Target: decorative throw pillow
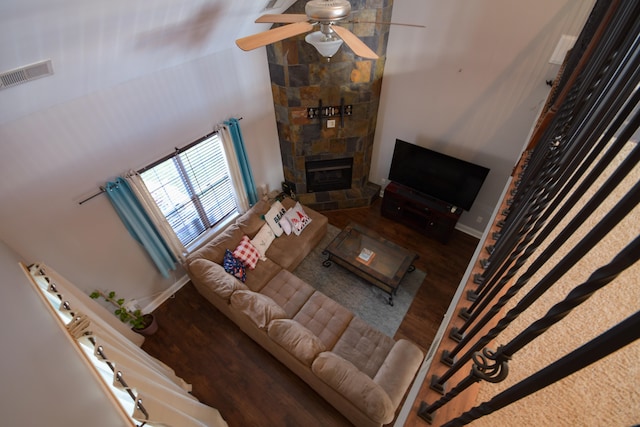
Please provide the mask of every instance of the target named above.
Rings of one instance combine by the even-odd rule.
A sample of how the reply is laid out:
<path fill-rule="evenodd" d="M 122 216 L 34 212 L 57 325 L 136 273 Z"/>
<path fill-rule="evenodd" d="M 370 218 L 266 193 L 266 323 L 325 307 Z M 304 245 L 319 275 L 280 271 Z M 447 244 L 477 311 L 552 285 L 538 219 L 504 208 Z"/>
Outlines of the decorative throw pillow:
<path fill-rule="evenodd" d="M 252 270 L 255 268 L 260 257 L 258 250 L 252 245 L 250 239 L 245 234 L 237 248 L 233 252 L 233 256 L 243 262 L 245 266 Z"/>
<path fill-rule="evenodd" d="M 288 211 L 286 212 L 285 216 L 288 221 L 291 225 L 292 230 L 295 235 L 299 235 L 306 226 L 312 221 L 310 217 L 305 213 L 302 207 L 299 202 L 296 202 L 296 205 Z"/>
<path fill-rule="evenodd" d="M 266 258 L 266 252 L 268 248 L 275 238 L 275 235 L 272 230 L 268 224 L 264 224 L 255 236 L 250 242 L 256 248 L 260 254 L 260 259 L 264 261 L 268 258 Z"/>
<path fill-rule="evenodd" d="M 226 249 L 223 261 L 223 266 L 225 271 L 230 274 L 237 278 L 243 282 L 247 281 L 246 280 L 246 275 L 245 268 L 241 260 L 237 259 L 229 249 Z"/>
<path fill-rule="evenodd" d="M 270 227 L 274 233 L 276 237 L 279 237 L 283 231 L 279 224 L 280 221 L 286 212 L 286 210 L 280 201 L 275 201 L 265 216 L 265 220 Z"/>
<path fill-rule="evenodd" d="M 282 229 L 286 235 L 290 235 L 292 231 L 291 225 L 287 218 L 285 212 L 285 214 L 280 221 L 279 224 Z M 287 211 L 287 212 L 291 210 L 291 208 Z"/>

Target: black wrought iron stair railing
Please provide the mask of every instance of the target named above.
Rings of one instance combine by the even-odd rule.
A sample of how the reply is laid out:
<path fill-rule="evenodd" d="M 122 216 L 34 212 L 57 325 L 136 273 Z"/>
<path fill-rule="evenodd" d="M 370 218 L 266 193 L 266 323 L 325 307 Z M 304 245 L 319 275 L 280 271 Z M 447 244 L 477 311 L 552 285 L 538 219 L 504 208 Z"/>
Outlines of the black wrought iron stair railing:
<path fill-rule="evenodd" d="M 525 237 L 524 243 L 529 243 L 528 237 L 537 237 L 533 243 L 528 246 L 521 244 L 525 254 L 518 246 L 510 255 L 509 262 L 519 256 L 516 266 L 504 274 L 497 274 L 489 279 L 499 278 L 499 282 L 488 292 L 476 299 L 469 309 L 464 310 L 466 321 L 462 328 L 452 328 L 451 336 L 461 343 L 451 353 L 455 353 L 469 341 L 462 338 L 462 334 L 472 325 L 488 304 L 494 301 L 496 296 L 517 272 L 519 267 L 527 260 L 531 252 L 538 248 L 549 233 L 556 229 L 561 220 L 565 218 L 581 197 L 603 172 L 637 130 L 640 122 L 640 112 L 636 112 L 629 122 L 615 139 L 615 134 L 623 125 L 640 101 L 640 91 L 636 91 L 630 96 L 628 104 L 624 105 L 610 127 L 605 130 L 600 141 L 593 141 L 595 146 L 590 153 L 579 152 L 574 158 L 580 158 L 585 155 L 585 160 L 577 168 L 577 173 L 567 179 L 567 183 L 557 195 L 556 200 L 567 200 L 557 208 L 557 212 L 540 233 L 534 230 Z M 588 216 L 595 207 L 595 200 L 602 201 L 616 185 L 620 181 L 610 180 L 604 191 L 600 191 L 600 198 L 592 199 L 589 204 L 577 218 L 570 229 L 565 229 L 556 240 L 557 244 L 552 247 L 557 250 L 560 245 L 568 236 L 568 230 L 575 230 Z M 555 253 L 547 249 L 536 261 L 534 270 L 549 259 Z M 483 327 L 491 318 L 486 316 L 474 325 L 474 334 Z M 585 174 L 600 155 L 604 156 L 593 168 L 589 174 Z M 543 224 L 547 217 L 543 215 L 539 218 L 539 225 Z M 591 147 L 591 141 L 587 140 L 588 144 L 582 144 L 581 147 Z M 604 155 L 602 153 L 612 139 L 611 145 Z M 622 171 L 618 171 L 618 179 L 622 179 Z M 568 168 L 574 170 L 574 165 L 569 163 Z M 576 188 L 579 179 L 583 180 Z M 591 135 L 597 135 L 597 130 Z M 491 312 L 498 312 L 494 308 Z"/>
<path fill-rule="evenodd" d="M 506 390 L 494 396 L 491 400 L 469 410 L 459 416 L 445 423 L 442 427 L 458 427 L 463 426 L 481 417 L 492 413 L 503 408 L 588 366 L 619 350 L 625 346 L 640 338 L 640 312 L 636 312 L 624 321 L 567 355 Z"/>
<path fill-rule="evenodd" d="M 494 351 L 488 347 L 520 314 L 527 310 L 640 205 L 640 185 L 636 176 L 640 159 L 640 144 L 634 140 L 640 133 L 640 54 L 640 2 L 603 1 L 598 0 L 558 81 L 567 86 L 554 92 L 553 115 L 534 136 L 539 139 L 528 146 L 532 149 L 524 153 L 520 173 L 506 197 L 509 201 L 497 233 L 491 236 L 496 239 L 488 250 L 488 258 L 481 260 L 482 271 L 472 277 L 477 289 L 468 292 L 469 306 L 459 311 L 464 323 L 450 329 L 450 336 L 457 344 L 443 351 L 441 361 L 449 368 L 431 378 L 430 386 L 443 396 L 431 403 L 423 401 L 418 410 L 418 417 L 433 423 L 435 412 L 478 381 L 499 382 L 507 377 L 511 357 L 565 317 L 597 291 L 604 288 L 640 258 L 640 236 L 633 239 L 610 261 L 595 267 L 588 280 L 575 286 L 565 299 L 558 302 L 541 318 L 535 321 L 509 342 Z M 626 321 L 551 365 L 445 425 L 462 425 L 513 402 L 549 384 L 544 374 L 560 378 L 559 370 L 578 357 L 586 363 L 573 363 L 581 369 L 599 359 L 583 358 L 585 350 L 611 342 L 622 347 L 630 342 L 627 335 L 620 339 L 620 331 L 638 322 L 637 313 Z M 609 210 L 591 229 L 584 232 L 584 225 L 595 210 L 602 209 L 606 201 Z M 619 188 L 625 182 L 624 195 L 612 203 L 609 196 Z M 549 271 L 535 283 L 528 283 L 546 265 Z M 614 162 L 630 143 L 634 146 L 615 167 Z M 577 240 L 574 246 L 559 253 L 569 239 Z M 604 357 L 609 351 L 600 349 L 594 352 Z M 470 374 L 459 379 L 466 368 Z M 449 385 L 454 378 L 459 383 Z M 528 291 L 520 295 L 527 285 Z"/>

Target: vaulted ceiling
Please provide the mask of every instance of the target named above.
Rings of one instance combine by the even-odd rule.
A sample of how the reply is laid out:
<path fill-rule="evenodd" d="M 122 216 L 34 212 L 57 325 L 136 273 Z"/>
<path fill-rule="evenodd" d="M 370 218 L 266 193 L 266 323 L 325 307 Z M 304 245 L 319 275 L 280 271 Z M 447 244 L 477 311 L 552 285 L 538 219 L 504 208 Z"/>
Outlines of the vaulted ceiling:
<path fill-rule="evenodd" d="M 236 49 L 234 39 L 270 28 L 268 24 L 257 24 L 253 22 L 270 3 L 276 6 L 268 13 L 281 13 L 296 0 L 233 0 L 161 0 L 133 2 L 126 0 L 64 0 L 53 2 L 46 0 L 7 0 L 0 2 L 0 73 L 47 59 L 52 59 L 54 75 L 46 80 L 30 82 L 28 89 L 0 91 L 0 124 L 51 106 L 164 69 L 229 49 Z"/>

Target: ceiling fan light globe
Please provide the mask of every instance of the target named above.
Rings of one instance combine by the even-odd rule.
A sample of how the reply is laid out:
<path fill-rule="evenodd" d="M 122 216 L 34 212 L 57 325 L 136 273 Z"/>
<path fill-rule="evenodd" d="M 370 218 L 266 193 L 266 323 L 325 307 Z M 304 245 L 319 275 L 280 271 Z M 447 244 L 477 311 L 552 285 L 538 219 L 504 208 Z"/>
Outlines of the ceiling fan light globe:
<path fill-rule="evenodd" d="M 324 57 L 329 58 L 333 56 L 339 49 L 343 42 L 342 40 L 338 38 L 328 37 L 320 31 L 316 31 L 308 34 L 305 37 L 305 41 L 310 44 L 314 46 L 319 53 Z"/>

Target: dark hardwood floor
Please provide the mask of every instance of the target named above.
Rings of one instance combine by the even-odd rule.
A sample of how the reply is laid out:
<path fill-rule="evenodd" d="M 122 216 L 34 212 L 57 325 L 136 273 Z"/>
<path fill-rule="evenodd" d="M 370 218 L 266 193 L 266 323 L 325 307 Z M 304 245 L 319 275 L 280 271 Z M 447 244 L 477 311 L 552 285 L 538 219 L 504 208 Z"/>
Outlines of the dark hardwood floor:
<path fill-rule="evenodd" d="M 252 426 L 290 426 L 294 427 L 335 426 L 347 426 L 352 425 L 288 369 L 241 332 L 236 326 L 211 305 L 189 283 L 154 312 L 160 324 L 159 333 L 146 339 L 143 349 L 173 368 L 179 376 L 193 385 L 193 393 L 200 401 L 218 409 L 231 427 Z M 371 207 L 323 212 L 336 227 L 343 228 L 351 220 L 367 225 L 390 240 L 419 254 L 416 267 L 428 273 L 395 337 L 409 339 L 427 351 L 436 333 L 444 314 L 474 252 L 478 239 L 456 230 L 447 245 L 425 237 L 408 227 L 381 217 L 379 199 Z"/>

